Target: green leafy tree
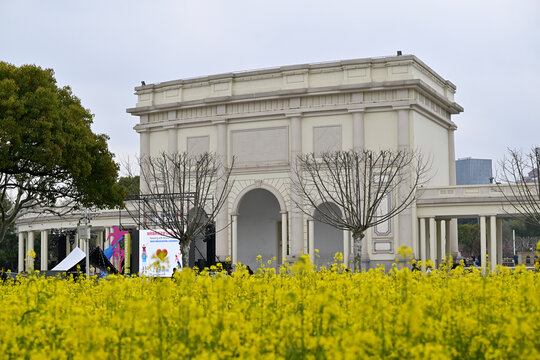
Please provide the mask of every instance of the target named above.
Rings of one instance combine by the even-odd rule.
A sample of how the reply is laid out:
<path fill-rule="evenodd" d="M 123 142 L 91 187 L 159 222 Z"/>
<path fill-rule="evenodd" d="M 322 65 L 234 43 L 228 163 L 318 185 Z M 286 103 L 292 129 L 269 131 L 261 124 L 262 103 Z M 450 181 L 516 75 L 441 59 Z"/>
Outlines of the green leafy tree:
<path fill-rule="evenodd" d="M 473 223 L 466 223 L 458 224 L 458 232 L 459 248 L 462 255 L 467 257 L 475 255 L 474 256 L 478 257 L 480 253 L 480 230 L 478 222 Z"/>
<path fill-rule="evenodd" d="M 134 176 L 130 176 L 120 177 L 118 180 L 118 184 L 125 190 L 128 195 L 138 195 L 140 191 L 140 177 L 141 176 L 138 175 Z"/>
<path fill-rule="evenodd" d="M 93 116 L 72 93 L 70 87 L 57 87 L 53 70 L 31 65 L 16 66 L 0 61 L 0 242 L 4 239 L 9 228 L 18 217 L 29 212 L 43 212 L 47 211 L 59 213 L 77 207 L 113 207 L 122 205 L 126 192 L 117 182 L 119 166 L 113 161 L 113 155 L 108 149 L 106 135 L 92 133 L 91 127 Z"/>
<path fill-rule="evenodd" d="M 18 257 L 18 240 L 17 235 L 14 230 L 14 226 L 11 226 L 8 230 L 4 241 L 0 245 L 0 272 L 3 268 L 6 272 L 8 270 L 16 271 L 17 267 Z"/>

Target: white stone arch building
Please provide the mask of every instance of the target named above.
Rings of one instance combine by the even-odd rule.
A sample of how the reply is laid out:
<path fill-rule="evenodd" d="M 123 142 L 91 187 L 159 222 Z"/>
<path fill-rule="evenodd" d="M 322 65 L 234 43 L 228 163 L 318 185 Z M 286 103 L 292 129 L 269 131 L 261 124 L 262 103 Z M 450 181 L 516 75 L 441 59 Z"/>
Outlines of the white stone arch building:
<path fill-rule="evenodd" d="M 154 156 L 163 151 L 215 152 L 229 163 L 234 156 L 236 161 L 232 176 L 234 183 L 228 202 L 217 218 L 216 229 L 222 229 L 216 236 L 216 253 L 221 258 L 231 256 L 234 261 L 241 259 L 252 243 L 278 243 L 273 254 L 279 261 L 292 260 L 303 253 L 313 253 L 314 221 L 296 207 L 295 195 L 291 190 L 292 169 L 296 158 L 300 153 L 354 149 L 418 149 L 430 157 L 434 165 L 429 186 L 455 186 L 454 132 L 457 128 L 451 117 L 464 109 L 454 101 L 455 86 L 412 55 L 287 66 L 269 69 L 222 74 L 144 85 L 134 88 L 138 99 L 136 107 L 127 109 L 128 113 L 140 117 L 135 129 L 140 135 L 140 156 Z M 364 241 L 365 256 L 371 264 L 392 262 L 398 247 L 403 244 L 412 247 L 419 258 L 417 207 L 413 206 L 390 221 L 384 232 L 368 231 Z M 253 230 L 247 232 L 241 216 L 249 216 L 252 221 L 259 221 L 264 232 Z M 457 251 L 456 225 L 453 219 L 448 231 L 453 253 Z M 343 232 L 341 238 L 328 241 L 342 241 L 346 259 L 350 251 L 350 234 Z M 243 208 L 250 214 L 241 214 Z"/>

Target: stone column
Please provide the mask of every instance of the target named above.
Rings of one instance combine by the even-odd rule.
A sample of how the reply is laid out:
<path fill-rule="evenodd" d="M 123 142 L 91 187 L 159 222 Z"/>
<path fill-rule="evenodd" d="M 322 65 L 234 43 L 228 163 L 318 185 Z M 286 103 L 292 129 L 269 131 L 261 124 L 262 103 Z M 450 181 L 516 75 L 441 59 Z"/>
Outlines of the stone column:
<path fill-rule="evenodd" d="M 485 268 L 486 262 L 486 258 L 487 252 L 486 245 L 487 247 L 486 230 L 486 217 L 484 216 L 480 216 L 479 223 L 480 221 L 480 253 L 481 251 L 480 258 L 480 265 Z"/>
<path fill-rule="evenodd" d="M 288 238 L 288 223 L 287 219 L 288 215 L 286 211 L 282 211 L 281 214 L 281 229 L 282 251 L 282 263 L 284 264 L 287 256 Z"/>
<path fill-rule="evenodd" d="M 441 236 L 441 220 L 436 220 L 436 239 L 437 237 L 436 246 L 437 249 L 436 254 L 436 262 L 437 266 L 441 264 L 442 260 L 441 251 L 442 247 L 441 246 L 442 237 Z"/>
<path fill-rule="evenodd" d="M 66 235 L 65 239 L 66 253 L 66 257 L 68 256 L 71 251 L 70 239 L 71 235 L 67 234 Z M 61 259 L 60 260 L 61 262 Z"/>
<path fill-rule="evenodd" d="M 314 232 L 314 220 L 308 220 L 308 242 L 309 240 L 308 248 L 308 252 L 312 263 L 315 263 L 315 255 Z"/>
<path fill-rule="evenodd" d="M 497 243 L 497 233 L 496 220 L 496 216 L 492 215 L 491 217 L 490 215 L 490 234 L 491 252 L 489 255 L 489 259 L 491 263 L 491 270 L 493 271 L 496 269 L 498 252 Z"/>
<path fill-rule="evenodd" d="M 454 253 L 452 247 L 452 241 L 451 237 L 452 231 L 451 233 L 452 226 L 452 222 L 456 219 L 450 219 L 445 221 L 446 230 L 445 228 L 446 239 L 445 244 L 446 244 L 445 251 L 446 255 L 450 254 L 454 257 L 454 259 L 457 254 L 457 249 L 454 255 Z"/>
<path fill-rule="evenodd" d="M 238 261 L 238 255 L 237 246 L 238 248 L 237 239 L 237 221 L 238 216 L 236 215 L 232 215 L 232 220 L 231 224 L 232 228 L 231 230 L 232 234 L 232 252 L 231 256 L 232 260 L 232 264 L 236 264 Z"/>
<path fill-rule="evenodd" d="M 439 264 L 443 263 L 445 259 L 446 253 L 446 221 L 444 220 L 440 220 L 440 260 Z"/>
<path fill-rule="evenodd" d="M 300 115 L 295 115 L 290 117 L 291 129 L 291 143 L 290 147 L 291 155 L 290 163 L 291 169 L 290 176 L 291 186 L 290 190 L 291 204 L 291 240 L 290 238 L 291 246 L 290 255 L 297 256 L 301 255 L 303 247 L 303 213 L 297 204 L 302 203 L 302 198 L 295 189 L 296 185 L 299 180 L 296 175 L 295 172 L 297 164 L 297 157 L 302 153 L 302 136 L 301 119 Z"/>
<path fill-rule="evenodd" d="M 20 273 L 25 270 L 24 269 L 24 263 L 25 251 L 24 253 L 25 247 L 25 239 L 24 232 L 19 232 L 18 235 L 18 272 Z"/>
<path fill-rule="evenodd" d="M 107 249 L 110 245 L 109 235 L 111 232 L 109 227 L 105 227 L 105 234 L 104 245 L 104 249 Z"/>
<path fill-rule="evenodd" d="M 41 262 L 40 270 L 43 271 L 47 271 L 48 269 L 48 231 L 46 230 L 42 230 L 40 239 L 41 243 L 41 259 L 40 264 Z"/>
<path fill-rule="evenodd" d="M 501 218 L 497 218 L 497 244 L 496 246 L 498 250 L 497 253 L 497 264 L 503 265 L 503 254 L 502 239 L 502 220 Z"/>
<path fill-rule="evenodd" d="M 433 262 L 434 267 L 436 267 L 437 253 L 437 249 L 436 228 L 436 223 L 435 218 L 431 217 L 430 219 L 429 217 L 429 231 L 430 253 L 430 258 Z"/>
<path fill-rule="evenodd" d="M 427 257 L 426 256 L 426 219 L 424 218 L 420 218 L 420 230 L 419 228 L 420 236 L 420 254 L 422 265 L 422 270 L 425 271 L 425 265 Z"/>
<path fill-rule="evenodd" d="M 357 110 L 352 113 L 353 119 L 353 149 L 356 151 L 360 151 L 364 149 L 364 142 L 365 144 L 364 137 L 365 132 L 364 125 L 364 109 L 360 109 L 362 110 Z"/>
<path fill-rule="evenodd" d="M 103 230 L 99 230 L 97 234 L 97 241 L 98 245 L 103 251 L 104 247 Z"/>
<path fill-rule="evenodd" d="M 350 231 L 347 230 L 343 230 L 343 249 L 344 247 L 343 260 L 344 264 L 348 267 L 350 267 L 349 261 L 350 255 L 351 243 L 350 239 L 351 239 Z"/>
<path fill-rule="evenodd" d="M 26 255 L 25 253 L 27 260 L 26 271 L 28 272 L 33 271 L 34 267 L 34 258 L 30 255 L 30 251 L 35 249 L 34 248 L 34 234 L 32 231 L 28 231 L 30 232 L 27 232 L 27 244 Z"/>
<path fill-rule="evenodd" d="M 226 257 L 228 254 L 228 231 L 225 231 L 229 224 L 228 208 L 229 202 L 227 198 L 227 200 L 217 215 L 216 220 L 216 255 L 219 257 Z M 223 175 L 227 169 L 228 165 L 227 146 L 227 125 L 225 121 L 217 123 L 217 154 L 222 164 L 217 185 L 217 192 L 220 193 L 224 186 L 225 182 L 222 178 Z"/>

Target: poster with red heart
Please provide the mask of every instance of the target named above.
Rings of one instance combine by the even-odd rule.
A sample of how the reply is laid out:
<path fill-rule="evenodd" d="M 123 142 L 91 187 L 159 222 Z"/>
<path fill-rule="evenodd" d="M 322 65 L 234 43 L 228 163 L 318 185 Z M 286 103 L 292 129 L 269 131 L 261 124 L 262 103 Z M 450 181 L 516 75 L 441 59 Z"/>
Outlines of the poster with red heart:
<path fill-rule="evenodd" d="M 140 230 L 139 235 L 139 271 L 140 275 L 159 277 L 171 277 L 174 267 L 177 266 L 176 258 L 181 256 L 180 246 L 178 240 L 167 236 L 167 232 L 163 230 Z"/>

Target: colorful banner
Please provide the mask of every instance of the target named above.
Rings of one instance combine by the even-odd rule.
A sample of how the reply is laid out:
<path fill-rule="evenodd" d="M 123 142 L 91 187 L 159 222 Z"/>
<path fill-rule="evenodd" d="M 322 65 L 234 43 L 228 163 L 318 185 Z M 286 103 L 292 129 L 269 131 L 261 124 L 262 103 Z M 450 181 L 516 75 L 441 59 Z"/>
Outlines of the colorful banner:
<path fill-rule="evenodd" d="M 117 226 L 112 226 L 113 231 L 108 235 L 107 240 L 110 246 L 104 250 L 105 257 L 109 260 L 120 273 L 122 272 L 124 263 L 123 263 L 126 255 L 125 246 L 126 239 L 129 238 L 129 231 L 124 230 L 120 230 Z M 129 257 L 129 252 L 127 252 L 127 256 Z M 122 249 L 122 245 L 124 245 L 124 249 Z"/>
<path fill-rule="evenodd" d="M 131 272 L 131 263 L 130 259 L 131 249 L 131 235 L 132 234 L 128 233 L 124 235 L 124 246 L 126 257 L 125 255 L 124 262 L 125 266 L 124 267 L 124 273 L 126 274 L 130 274 Z"/>
<path fill-rule="evenodd" d="M 178 266 L 178 260 L 181 264 L 181 252 L 178 240 L 167 236 L 165 231 L 161 230 L 140 230 L 139 234 L 140 238 L 139 245 L 139 274 L 149 276 L 169 277 L 173 274 L 173 269 Z"/>

